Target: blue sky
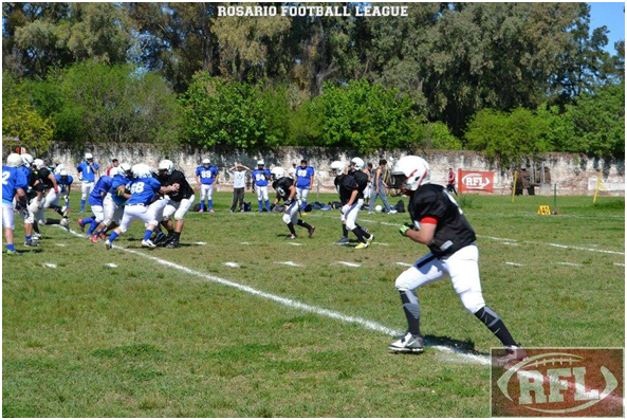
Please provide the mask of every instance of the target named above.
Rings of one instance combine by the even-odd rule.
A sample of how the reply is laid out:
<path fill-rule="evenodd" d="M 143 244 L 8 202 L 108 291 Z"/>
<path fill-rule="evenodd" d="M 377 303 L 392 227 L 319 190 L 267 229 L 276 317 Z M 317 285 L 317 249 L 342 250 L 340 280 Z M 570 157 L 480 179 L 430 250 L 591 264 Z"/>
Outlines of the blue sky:
<path fill-rule="evenodd" d="M 615 53 L 614 44 L 617 41 L 625 39 L 625 14 L 623 11 L 625 7 L 625 2 L 590 2 L 588 3 L 591 7 L 591 29 L 606 25 L 610 32 L 608 33 L 609 42 L 606 48 L 607 52 Z"/>

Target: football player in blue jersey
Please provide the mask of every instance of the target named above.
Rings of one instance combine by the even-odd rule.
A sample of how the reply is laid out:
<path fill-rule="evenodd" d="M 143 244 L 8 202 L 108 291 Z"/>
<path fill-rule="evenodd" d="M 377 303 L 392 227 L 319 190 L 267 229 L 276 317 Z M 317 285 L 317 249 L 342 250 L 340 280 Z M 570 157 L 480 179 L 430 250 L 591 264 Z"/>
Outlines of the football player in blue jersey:
<path fill-rule="evenodd" d="M 265 164 L 263 160 L 259 160 L 257 163 L 257 169 L 253 170 L 252 175 L 253 183 L 251 186 L 252 190 L 253 184 L 257 194 L 258 202 L 259 212 L 270 212 L 270 208 L 268 192 L 268 181 L 271 180 L 271 172 L 267 169 L 264 168 Z M 263 204 L 265 201 L 265 210 Z"/>
<path fill-rule="evenodd" d="M 91 240 L 95 243 L 98 238 L 106 240 L 106 234 L 108 230 L 117 228 L 120 224 L 124 213 L 124 205 L 131 194 L 126 191 L 126 185 L 131 181 L 127 176 L 131 171 L 131 167 L 127 162 L 123 164 L 110 168 L 109 173 L 111 180 L 111 184 L 103 201 L 104 220 L 93 230 Z"/>
<path fill-rule="evenodd" d="M 307 204 L 307 198 L 310 190 L 313 186 L 314 176 L 314 168 L 308 165 L 308 161 L 304 159 L 300 161 L 300 166 L 296 168 L 296 178 L 295 182 L 298 200 L 301 202 L 301 211 L 304 212 Z"/>
<path fill-rule="evenodd" d="M 80 163 L 77 168 L 79 179 L 82 183 L 81 188 L 81 213 L 85 213 L 85 203 L 87 198 L 91 193 L 94 187 L 95 179 L 98 174 L 99 166 L 93 159 L 93 155 L 90 153 L 85 153 L 85 162 Z"/>
<path fill-rule="evenodd" d="M 104 206 L 103 202 L 112 184 L 112 179 L 105 175 L 98 179 L 98 180 L 89 196 L 88 200 L 93 216 L 89 218 L 79 220 L 79 224 L 82 228 L 88 224 L 90 224 L 87 233 L 93 243 L 98 243 L 98 236 L 92 234 L 98 225 L 105 220 L 104 211 Z"/>
<path fill-rule="evenodd" d="M 107 250 L 111 249 L 116 238 L 123 233 L 127 231 L 130 225 L 134 220 L 138 219 L 142 221 L 146 224 L 146 230 L 142 242 L 142 246 L 155 249 L 156 245 L 149 239 L 157 225 L 165 207 L 170 199 L 162 198 L 161 189 L 161 184 L 157 179 L 153 177 L 153 172 L 149 166 L 145 164 L 135 164 L 131 170 L 133 178 L 128 185 L 131 194 L 125 205 L 124 214 L 120 226 L 112 232 L 105 244 Z"/>
<path fill-rule="evenodd" d="M 66 212 L 69 208 L 70 204 L 70 197 L 71 187 L 73 183 L 73 177 L 69 175 L 68 171 L 62 164 L 56 167 L 57 174 L 56 172 L 55 178 L 59 187 L 59 194 L 55 202 L 55 205 L 58 205 L 59 197 L 63 196 L 65 204 L 64 209 Z"/>
<path fill-rule="evenodd" d="M 209 200 L 207 209 L 209 213 L 214 213 L 212 198 L 213 194 L 214 185 L 217 185 L 219 180 L 219 172 L 216 166 L 211 164 L 211 160 L 207 158 L 202 160 L 202 165 L 197 168 L 195 174 L 196 182 L 200 190 L 200 208 L 199 212 L 201 213 L 205 211 L 205 199 Z"/>
<path fill-rule="evenodd" d="M 12 153 L 7 157 L 6 164 L 2 166 L 2 221 L 7 249 L 7 255 L 19 255 L 14 246 L 13 240 L 14 218 L 13 200 L 16 199 L 16 208 L 21 211 L 26 205 L 25 191 L 28 186 L 28 181 L 23 171 L 19 169 L 22 165 L 22 158 L 17 153 Z"/>

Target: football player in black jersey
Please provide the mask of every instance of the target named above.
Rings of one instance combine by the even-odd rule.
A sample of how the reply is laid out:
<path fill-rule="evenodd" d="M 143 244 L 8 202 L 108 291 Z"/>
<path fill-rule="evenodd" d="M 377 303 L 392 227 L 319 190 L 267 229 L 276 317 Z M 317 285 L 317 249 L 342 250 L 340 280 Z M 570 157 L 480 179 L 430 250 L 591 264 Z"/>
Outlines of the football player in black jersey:
<path fill-rule="evenodd" d="M 42 194 L 37 194 L 37 198 L 31 201 L 31 209 L 34 214 L 36 222 L 41 225 L 48 225 L 59 224 L 69 230 L 69 220 L 67 216 L 67 210 L 65 210 L 57 204 L 58 200 L 59 188 L 55 176 L 45 165 L 44 161 L 40 159 L 35 159 L 33 163 L 34 171 L 36 178 L 34 189 Z M 62 217 L 62 219 L 56 219 L 44 218 L 44 213 L 46 208 L 50 208 Z"/>
<path fill-rule="evenodd" d="M 294 227 L 294 223 L 307 229 L 309 234 L 309 238 L 312 238 L 315 231 L 315 226 L 312 226 L 298 218 L 299 206 L 298 200 L 295 199 L 296 193 L 296 189 L 293 177 L 290 172 L 287 177 L 283 168 L 279 167 L 275 167 L 272 171 L 272 175 L 273 181 L 272 186 L 275 190 L 277 194 L 274 203 L 275 207 L 282 199 L 286 207 L 282 220 L 288 227 L 290 234 L 286 239 L 297 239 Z"/>
<path fill-rule="evenodd" d="M 401 274 L 396 280 L 395 286 L 400 293 L 408 325 L 408 332 L 402 337 L 388 346 L 392 350 L 402 352 L 419 352 L 423 350 L 424 342 L 420 332 L 420 309 L 418 297 L 415 290 L 440 278 L 447 273 L 450 277 L 454 288 L 465 308 L 479 319 L 505 346 L 507 353 L 501 360 L 501 364 L 508 365 L 526 358 L 526 353 L 514 340 L 504 323 L 497 313 L 485 304 L 482 294 L 478 263 L 478 249 L 475 242 L 476 238 L 474 231 L 456 202 L 443 186 L 430 184 L 429 164 L 423 159 L 416 156 L 408 156 L 400 159 L 395 165 L 392 173 L 396 178 L 396 183 L 403 193 L 409 196 L 409 211 L 412 221 L 412 225 L 403 225 L 400 229 L 401 235 L 419 243 L 427 245 L 431 252 L 421 258 L 410 268 Z"/>
<path fill-rule="evenodd" d="M 355 249 L 362 249 L 367 248 L 374 239 L 374 235 L 367 232 L 360 226 L 356 222 L 357 216 L 363 204 L 363 192 L 367 184 L 367 175 L 360 171 L 356 171 L 356 166 L 364 166 L 363 160 L 356 158 L 351 163 L 350 173 L 346 172 L 344 163 L 337 161 L 332 162 L 331 168 L 335 177 L 334 183 L 338 192 L 342 206 L 341 210 L 342 216 L 342 226 L 343 236 L 336 244 L 341 245 L 345 245 L 349 244 L 348 233 L 349 229 L 357 236 L 359 243 Z"/>
<path fill-rule="evenodd" d="M 165 248 L 178 248 L 180 237 L 184 224 L 184 217 L 191 207 L 195 199 L 194 192 L 182 172 L 178 170 L 174 170 L 174 164 L 169 160 L 163 160 L 159 163 L 158 170 L 158 179 L 162 185 L 161 191 L 168 196 L 170 200 L 165 207 L 163 214 L 163 219 L 162 224 L 168 231 L 168 236 L 165 240 Z M 171 220 L 173 215 L 175 222 Z"/>

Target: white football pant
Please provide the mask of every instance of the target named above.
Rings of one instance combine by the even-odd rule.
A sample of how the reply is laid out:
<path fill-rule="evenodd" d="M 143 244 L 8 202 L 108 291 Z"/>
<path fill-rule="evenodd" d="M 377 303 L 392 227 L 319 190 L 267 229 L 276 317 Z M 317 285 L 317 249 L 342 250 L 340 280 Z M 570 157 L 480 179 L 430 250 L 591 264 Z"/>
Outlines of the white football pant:
<path fill-rule="evenodd" d="M 177 202 L 170 200 L 163 212 L 163 220 L 170 220 L 173 214 L 176 221 L 183 220 L 185 215 L 189 210 L 194 202 L 195 198 L 193 194 L 190 198 L 181 200 L 180 202 Z"/>
<path fill-rule="evenodd" d="M 256 191 L 258 200 L 261 201 L 267 201 L 269 196 L 268 195 L 268 186 L 255 186 Z"/>

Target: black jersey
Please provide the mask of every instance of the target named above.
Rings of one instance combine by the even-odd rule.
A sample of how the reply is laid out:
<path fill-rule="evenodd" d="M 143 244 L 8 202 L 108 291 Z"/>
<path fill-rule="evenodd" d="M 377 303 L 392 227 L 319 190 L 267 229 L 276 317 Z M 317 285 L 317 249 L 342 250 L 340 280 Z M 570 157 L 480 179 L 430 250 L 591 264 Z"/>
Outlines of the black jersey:
<path fill-rule="evenodd" d="M 367 187 L 368 183 L 368 175 L 361 171 L 353 171 L 352 175 L 358 187 L 358 199 L 363 199 L 364 197 L 364 191 Z"/>
<path fill-rule="evenodd" d="M 348 203 L 350 199 L 353 192 L 359 188 L 353 176 L 351 175 L 342 175 L 339 177 L 335 177 L 334 183 L 338 192 L 340 200 L 343 205 Z"/>
<path fill-rule="evenodd" d="M 475 232 L 452 197 L 448 194 L 443 186 L 431 184 L 422 185 L 412 196 L 409 205 L 409 212 L 414 223 L 423 223 L 429 219 L 435 219 L 437 223 L 433 241 L 428 246 L 433 254 L 439 258 L 451 255 L 460 249 L 473 243 L 476 239 Z"/>
<path fill-rule="evenodd" d="M 49 169 L 44 167 L 44 168 L 38 170 L 37 172 L 37 176 L 40 182 L 44 185 L 46 189 L 51 188 L 53 188 L 53 183 L 51 179 L 49 178 L 51 174 L 51 173 Z"/>
<path fill-rule="evenodd" d="M 283 177 L 271 183 L 273 188 L 274 188 L 278 195 L 282 200 L 287 200 L 290 195 L 290 187 L 294 184 L 294 180 L 288 177 Z"/>
<path fill-rule="evenodd" d="M 158 179 L 164 187 L 170 186 L 175 184 L 179 184 L 180 186 L 179 190 L 175 192 L 171 192 L 167 194 L 172 201 L 177 202 L 190 198 L 194 194 L 193 190 L 184 176 L 183 172 L 175 170 L 171 174 L 164 177 L 158 177 Z"/>

